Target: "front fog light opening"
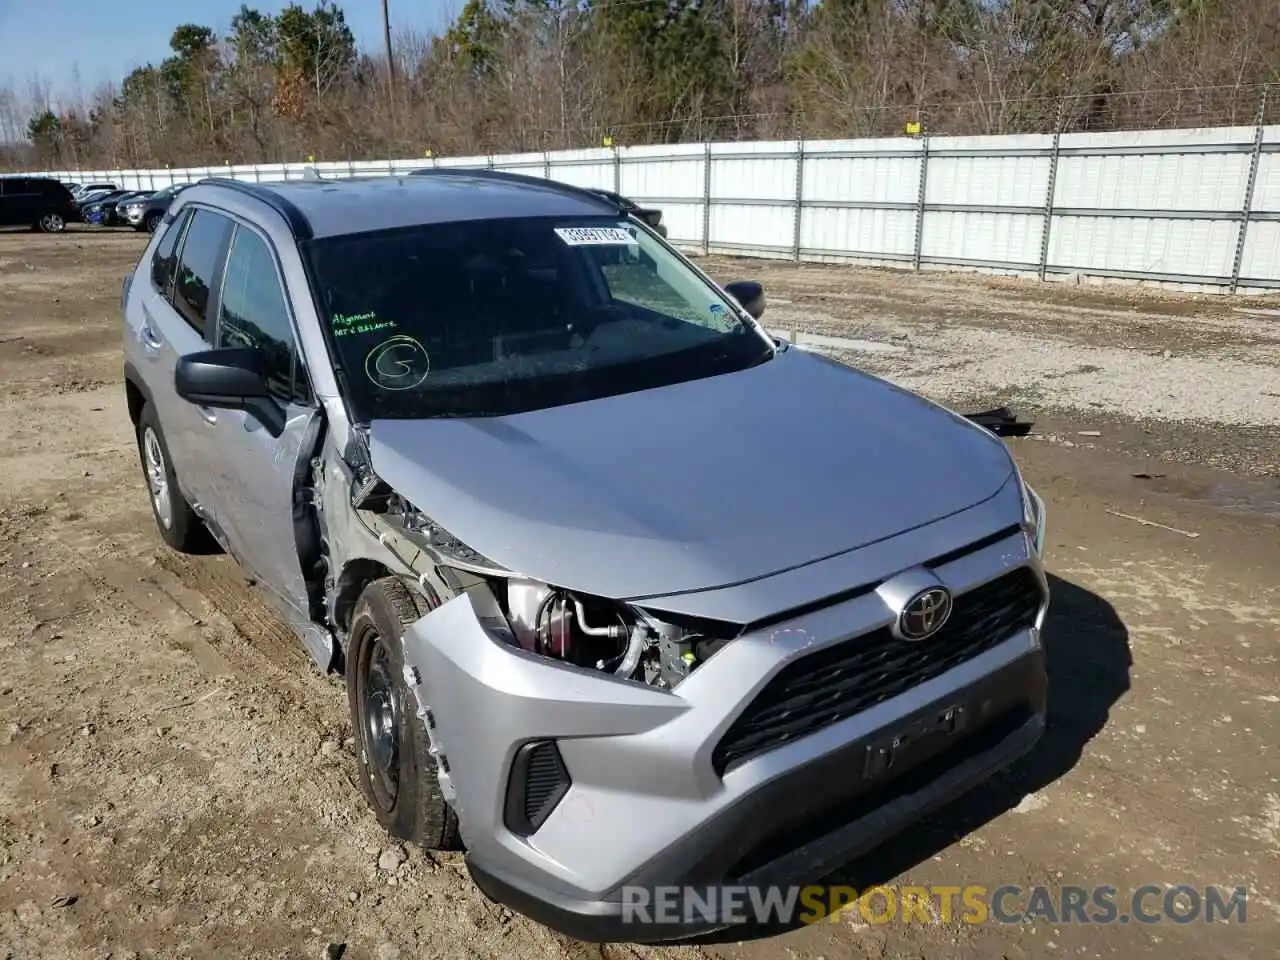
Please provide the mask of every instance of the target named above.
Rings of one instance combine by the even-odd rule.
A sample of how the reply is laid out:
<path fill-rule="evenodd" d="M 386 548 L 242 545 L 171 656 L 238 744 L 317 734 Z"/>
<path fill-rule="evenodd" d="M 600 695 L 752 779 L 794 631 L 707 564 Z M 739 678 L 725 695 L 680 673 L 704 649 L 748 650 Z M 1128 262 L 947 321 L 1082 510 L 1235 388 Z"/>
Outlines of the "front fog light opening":
<path fill-rule="evenodd" d="M 555 742 L 551 740 L 539 740 L 526 743 L 519 748 L 513 761 L 509 778 L 504 813 L 504 821 L 508 829 L 518 836 L 530 836 L 539 829 L 568 792 L 572 781 Z"/>

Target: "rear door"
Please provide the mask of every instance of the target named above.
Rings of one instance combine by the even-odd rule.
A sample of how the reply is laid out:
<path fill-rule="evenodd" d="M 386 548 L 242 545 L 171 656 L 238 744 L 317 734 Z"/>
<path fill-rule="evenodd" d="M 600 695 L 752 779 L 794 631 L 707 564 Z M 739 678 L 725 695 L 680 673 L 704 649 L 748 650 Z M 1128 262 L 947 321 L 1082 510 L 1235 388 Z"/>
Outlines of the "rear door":
<path fill-rule="evenodd" d="M 268 240 L 253 227 L 239 222 L 234 229 L 219 297 L 215 341 L 217 348 L 252 347 L 262 351 L 268 358 L 268 383 L 273 397 L 285 412 L 283 430 L 277 437 L 252 413 L 234 410 L 217 410 L 217 463 L 209 465 L 214 487 L 209 501 L 215 518 L 237 559 L 280 599 L 305 616 L 310 605 L 299 557 L 298 529 L 304 529 L 304 506 L 295 499 L 300 480 L 308 472 L 319 416 L 298 346 L 293 317 L 276 254 Z"/>
<path fill-rule="evenodd" d="M 29 179 L 20 177 L 5 178 L 2 186 L 3 194 L 2 210 L 3 224 L 7 226 L 32 225 L 39 219 L 39 214 L 35 211 L 38 195 L 34 194 L 32 183 Z"/>
<path fill-rule="evenodd" d="M 210 349 L 219 279 L 232 224 L 225 216 L 202 207 L 188 207 L 165 229 L 152 260 L 150 283 L 134 283 L 131 288 L 139 291 L 129 313 L 130 354 L 150 390 L 174 471 L 186 499 L 204 515 L 210 492 L 209 465 L 219 459 L 212 447 L 217 417 L 212 410 L 188 403 L 178 396 L 173 385 L 178 358 Z"/>

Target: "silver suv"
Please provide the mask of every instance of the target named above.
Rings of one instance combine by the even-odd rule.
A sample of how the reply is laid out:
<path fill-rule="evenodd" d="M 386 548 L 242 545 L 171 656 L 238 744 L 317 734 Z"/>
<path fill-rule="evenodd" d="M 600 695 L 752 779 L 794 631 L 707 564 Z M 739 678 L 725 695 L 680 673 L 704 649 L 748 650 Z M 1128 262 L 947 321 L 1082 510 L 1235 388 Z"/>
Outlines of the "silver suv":
<path fill-rule="evenodd" d="M 601 194 L 519 175 L 442 169 L 402 178 L 260 184 L 207 179 L 178 195 L 123 289 L 126 395 L 159 532 L 179 551 L 210 533 L 265 591 L 323 670 L 344 670 L 363 790 L 383 827 L 429 848 L 465 847 L 472 877 L 487 895 L 578 939 L 661 941 L 722 924 L 706 917 L 645 924 L 622 909 L 633 889 L 804 883 L 862 853 L 1033 747 L 1044 726 L 1045 676 L 1040 629 L 1049 598 L 1042 562 L 1044 510 L 1000 439 L 956 414 L 876 378 L 771 338 L 760 325 L 764 293 L 753 281 L 719 287 L 647 225 Z"/>

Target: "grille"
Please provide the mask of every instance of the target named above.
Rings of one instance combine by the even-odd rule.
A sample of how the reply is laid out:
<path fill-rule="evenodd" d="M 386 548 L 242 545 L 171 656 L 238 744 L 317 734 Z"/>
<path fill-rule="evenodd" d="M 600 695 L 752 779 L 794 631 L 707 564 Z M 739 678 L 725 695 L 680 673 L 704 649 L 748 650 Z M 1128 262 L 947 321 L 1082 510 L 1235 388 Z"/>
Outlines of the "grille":
<path fill-rule="evenodd" d="M 885 627 L 798 659 L 773 678 L 730 728 L 713 752 L 713 765 L 720 774 L 750 758 L 793 741 L 866 710 L 935 677 L 997 645 L 1018 630 L 1033 626 L 1042 597 L 1039 579 L 1025 566 L 956 597 L 950 618 L 939 633 L 923 642 L 900 641 Z"/>
<path fill-rule="evenodd" d="M 572 782 L 554 741 L 536 741 L 525 745 L 517 752 L 509 782 L 505 814 L 507 826 L 514 832 L 525 837 L 537 830 L 568 791 Z"/>

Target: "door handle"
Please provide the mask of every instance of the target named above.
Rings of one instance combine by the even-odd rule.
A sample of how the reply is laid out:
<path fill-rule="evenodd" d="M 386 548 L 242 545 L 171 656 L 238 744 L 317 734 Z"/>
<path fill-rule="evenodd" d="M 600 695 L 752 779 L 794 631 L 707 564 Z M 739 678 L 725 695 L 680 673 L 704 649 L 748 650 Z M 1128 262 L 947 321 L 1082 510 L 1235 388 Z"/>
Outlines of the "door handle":
<path fill-rule="evenodd" d="M 145 321 L 140 330 L 140 335 L 144 345 L 153 349 L 160 349 L 164 344 Z"/>
<path fill-rule="evenodd" d="M 217 420 L 217 417 L 213 410 L 207 407 L 201 406 L 198 409 L 201 417 L 209 424 L 216 424 Z"/>

